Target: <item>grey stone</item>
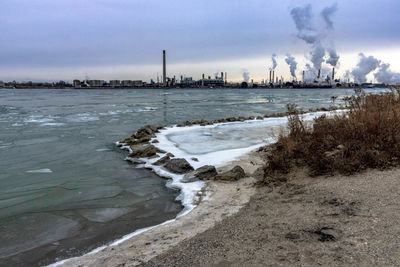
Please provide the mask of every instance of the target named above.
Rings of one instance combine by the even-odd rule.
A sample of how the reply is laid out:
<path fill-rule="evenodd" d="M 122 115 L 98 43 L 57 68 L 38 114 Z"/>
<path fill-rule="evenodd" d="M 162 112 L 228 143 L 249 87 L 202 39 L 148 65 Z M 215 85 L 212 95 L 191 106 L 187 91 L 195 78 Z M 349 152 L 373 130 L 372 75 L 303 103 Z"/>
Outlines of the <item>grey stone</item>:
<path fill-rule="evenodd" d="M 245 177 L 246 175 L 243 169 L 239 166 L 235 166 L 234 168 L 226 172 L 218 174 L 215 178 L 215 180 L 230 181 L 236 181 L 240 179 Z"/>
<path fill-rule="evenodd" d="M 184 159 L 180 158 L 176 159 L 172 159 L 166 163 L 165 168 L 170 171 L 174 173 L 181 174 L 185 174 L 195 169 Z"/>

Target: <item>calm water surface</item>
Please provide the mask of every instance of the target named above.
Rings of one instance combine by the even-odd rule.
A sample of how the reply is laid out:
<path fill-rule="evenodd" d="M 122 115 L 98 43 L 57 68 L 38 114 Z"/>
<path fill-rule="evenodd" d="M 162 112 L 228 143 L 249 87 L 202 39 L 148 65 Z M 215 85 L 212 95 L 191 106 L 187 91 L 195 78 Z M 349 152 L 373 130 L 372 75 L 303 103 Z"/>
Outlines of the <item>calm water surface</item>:
<path fill-rule="evenodd" d="M 284 112 L 287 103 L 295 103 L 305 109 L 331 105 L 331 96 L 344 96 L 353 94 L 353 89 L 295 90 L 284 89 L 230 90 L 196 90 L 192 89 L 170 90 L 0 90 L 0 264 L 34 265 L 50 263 L 57 258 L 63 258 L 82 253 L 142 227 L 153 225 L 174 217 L 181 210 L 181 205 L 174 200 L 178 192 L 165 187 L 165 181 L 146 170 L 136 168 L 123 160 L 126 155 L 114 146 L 114 142 L 129 136 L 142 125 L 157 123 L 171 125 L 185 120 L 212 119 L 239 116 L 262 115 L 268 113 Z"/>

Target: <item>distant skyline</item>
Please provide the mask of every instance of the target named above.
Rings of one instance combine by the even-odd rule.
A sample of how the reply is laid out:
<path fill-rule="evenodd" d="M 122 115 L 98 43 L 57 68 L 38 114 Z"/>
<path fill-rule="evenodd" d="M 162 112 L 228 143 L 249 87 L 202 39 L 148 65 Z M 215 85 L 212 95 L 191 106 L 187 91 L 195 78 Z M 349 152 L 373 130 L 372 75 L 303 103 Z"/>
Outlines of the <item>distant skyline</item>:
<path fill-rule="evenodd" d="M 92 79 L 140 79 L 148 81 L 162 75 L 162 49 L 167 50 L 167 76 L 184 75 L 198 79 L 202 73 L 212 76 L 217 72 L 228 72 L 228 80 L 241 81 L 243 72 L 250 72 L 250 79 L 257 81 L 268 78 L 268 68 L 272 66 L 271 55 L 277 53 L 276 74 L 288 80 L 290 76 L 289 67 L 284 60 L 288 52 L 298 61 L 297 77 L 301 79 L 301 72 L 309 61 L 310 46 L 296 37 L 297 32 L 295 24 L 290 14 L 292 8 L 310 4 L 315 14 L 315 23 L 320 25 L 319 11 L 337 2 L 337 10 L 332 16 L 334 28 L 330 37 L 333 41 L 339 56 L 338 77 L 351 70 L 357 65 L 359 53 L 371 55 L 385 63 L 389 63 L 392 72 L 400 73 L 400 4 L 399 0 L 329 1 L 303 1 L 285 0 L 273 1 L 251 0 L 247 1 L 229 0 L 212 1 L 206 0 L 187 1 L 183 0 L 162 1 L 158 0 L 112 0 L 36 0 L 3 0 L 0 21 L 2 32 L 0 36 L 0 80 L 41 81 L 83 79 L 87 76 Z M 373 74 L 368 74 L 368 80 L 373 80 Z"/>

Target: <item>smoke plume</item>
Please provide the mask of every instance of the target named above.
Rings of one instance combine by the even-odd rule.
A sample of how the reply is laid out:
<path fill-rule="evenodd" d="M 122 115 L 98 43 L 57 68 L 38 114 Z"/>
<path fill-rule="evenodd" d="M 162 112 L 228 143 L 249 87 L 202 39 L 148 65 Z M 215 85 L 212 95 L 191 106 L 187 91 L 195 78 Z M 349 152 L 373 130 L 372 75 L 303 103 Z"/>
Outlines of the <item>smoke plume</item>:
<path fill-rule="evenodd" d="M 332 30 L 334 29 L 333 25 L 333 21 L 332 21 L 331 17 L 337 10 L 337 3 L 334 3 L 332 6 L 324 8 L 321 13 L 321 15 L 324 20 L 327 27 L 327 29 Z"/>
<path fill-rule="evenodd" d="M 297 37 L 313 47 L 310 53 L 310 59 L 313 65 L 313 68 L 317 70 L 321 68 L 323 62 L 325 62 L 325 56 L 328 51 L 328 56 L 327 63 L 333 66 L 337 65 L 339 57 L 334 47 L 332 40 L 328 41 L 329 45 L 325 45 L 326 39 L 332 38 L 333 25 L 332 16 L 337 11 L 337 4 L 327 7 L 322 10 L 321 15 L 326 25 L 326 29 L 316 28 L 313 24 L 313 20 L 314 18 L 311 5 L 309 4 L 303 7 L 296 7 L 292 9 L 290 13 L 298 31 Z"/>
<path fill-rule="evenodd" d="M 275 70 L 275 69 L 277 66 L 276 58 L 277 56 L 274 52 L 271 57 L 272 62 L 272 66 L 271 70 Z"/>
<path fill-rule="evenodd" d="M 375 79 L 379 82 L 381 83 L 390 84 L 399 84 L 400 82 L 400 73 L 392 72 L 394 71 L 389 70 L 390 66 L 390 64 L 382 63 L 379 67 L 379 68 L 378 72 L 374 74 Z"/>
<path fill-rule="evenodd" d="M 297 63 L 295 59 L 296 58 L 289 54 L 287 54 L 287 57 L 285 59 L 286 63 L 290 66 L 290 72 L 293 78 L 296 78 L 296 72 L 295 74 L 297 67 Z"/>
<path fill-rule="evenodd" d="M 356 83 L 365 83 L 367 80 L 366 76 L 371 72 L 375 70 L 380 64 L 380 60 L 377 59 L 372 56 L 367 57 L 362 53 L 359 54 L 360 59 L 355 69 L 353 69 L 351 73 Z"/>
<path fill-rule="evenodd" d="M 249 82 L 250 78 L 250 73 L 248 71 L 244 71 L 242 75 L 243 77 L 243 82 L 247 82 L 245 83 Z"/>

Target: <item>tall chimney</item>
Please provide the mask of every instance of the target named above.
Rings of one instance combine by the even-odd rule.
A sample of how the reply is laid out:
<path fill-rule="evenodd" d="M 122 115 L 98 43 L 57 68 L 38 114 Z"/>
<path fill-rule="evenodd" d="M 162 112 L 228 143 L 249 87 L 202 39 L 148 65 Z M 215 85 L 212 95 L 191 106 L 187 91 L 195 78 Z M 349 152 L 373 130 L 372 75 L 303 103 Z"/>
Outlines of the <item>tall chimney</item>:
<path fill-rule="evenodd" d="M 269 83 L 271 83 L 272 71 L 270 69 L 269 76 Z"/>
<path fill-rule="evenodd" d="M 224 80 L 224 74 L 225 73 L 221 72 L 221 79 Z"/>
<path fill-rule="evenodd" d="M 334 82 L 335 72 L 335 68 L 333 68 L 332 75 L 332 82 Z"/>
<path fill-rule="evenodd" d="M 225 72 L 225 83 L 227 83 L 227 72 Z"/>
<path fill-rule="evenodd" d="M 203 72 L 202 77 L 203 81 L 205 78 L 205 74 Z"/>
<path fill-rule="evenodd" d="M 274 83 L 274 71 L 272 71 L 272 83 Z"/>
<path fill-rule="evenodd" d="M 317 79 L 320 79 L 321 72 L 321 68 L 320 70 L 319 68 L 318 73 Z"/>
<path fill-rule="evenodd" d="M 302 81 L 304 84 L 305 75 L 305 71 L 303 69 L 302 77 Z"/>
<path fill-rule="evenodd" d="M 165 88 L 166 84 L 166 52 L 167 51 L 163 50 L 163 85 Z"/>

